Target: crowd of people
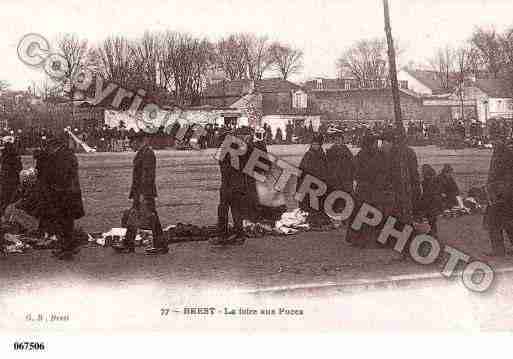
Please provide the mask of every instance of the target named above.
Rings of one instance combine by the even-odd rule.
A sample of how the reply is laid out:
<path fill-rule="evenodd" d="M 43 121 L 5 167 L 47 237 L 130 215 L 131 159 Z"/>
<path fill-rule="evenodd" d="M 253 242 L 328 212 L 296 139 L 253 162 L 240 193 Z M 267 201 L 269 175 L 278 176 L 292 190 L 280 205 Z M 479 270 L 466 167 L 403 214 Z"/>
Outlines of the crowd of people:
<path fill-rule="evenodd" d="M 383 213 L 383 219 L 393 215 L 402 224 L 428 223 L 428 233 L 435 237 L 438 233 L 437 217 L 446 209 L 457 205 L 459 192 L 451 166 L 446 164 L 438 175 L 430 164 L 423 164 L 419 172 L 416 154 L 394 127 L 388 126 L 379 131 L 367 130 L 362 134 L 361 149 L 354 157 L 347 144 L 347 137 L 338 136 L 335 144 L 324 151 L 324 135 L 320 132 L 312 132 L 309 148 L 300 162 L 301 175 L 298 185 L 307 174 L 326 182 L 329 191 L 341 190 L 352 195 L 358 207 L 364 203 L 372 205 Z M 39 220 L 38 233 L 56 235 L 60 240 L 60 247 L 54 253 L 58 259 L 72 259 L 78 245 L 73 235 L 74 221 L 84 215 L 76 155 L 68 146 L 69 138 L 64 132 L 41 142 L 40 148 L 33 153 L 36 164 L 34 169 L 22 170 L 21 160 L 13 136 L 6 142 L 0 159 L 1 171 L 0 209 L 3 213 L 10 205 L 22 210 Z M 227 134 L 235 134 L 247 144 L 249 150 L 240 158 L 241 166 L 235 169 L 228 153 L 219 164 L 221 175 L 218 211 L 218 234 L 212 245 L 244 244 L 243 219 L 254 221 L 261 219 L 277 220 L 286 208 L 273 208 L 260 205 L 255 178 L 241 170 L 249 160 L 253 147 L 266 152 L 268 127 L 256 130 L 246 127 L 235 129 L 226 128 L 216 141 L 219 146 Z M 143 220 L 153 232 L 152 246 L 146 250 L 148 254 L 165 254 L 168 250 L 156 208 L 156 158 L 152 144 L 159 135 L 141 131 L 129 137 L 131 148 L 136 151 L 133 163 L 132 185 L 128 196 L 133 202 L 131 220 L 126 221 L 128 230 L 123 242 L 116 250 L 120 253 L 133 253 L 136 229 Z M 485 221 L 489 230 L 494 255 L 504 255 L 503 229 L 513 241 L 513 184 L 513 142 L 508 134 L 503 133 L 494 148 L 488 185 L 490 200 Z M 352 245 L 362 248 L 377 246 L 377 239 L 383 224 L 376 227 L 367 226 L 358 232 L 348 225 L 346 240 Z M 311 196 L 304 196 L 298 207 L 308 213 L 308 221 L 314 228 L 329 225 L 332 221 L 322 209 L 323 196 L 319 207 L 313 206 Z M 227 225 L 230 211 L 234 224 L 232 229 Z M 344 204 L 336 202 L 335 209 Z"/>
<path fill-rule="evenodd" d="M 315 133 L 321 134 L 326 141 L 333 142 L 342 137 L 349 143 L 355 146 L 360 146 L 364 135 L 369 131 L 378 133 L 384 131 L 388 125 L 386 121 L 375 121 L 371 123 L 359 121 L 349 123 L 339 121 L 331 123 L 322 121 L 316 129 L 311 123 L 289 121 L 283 129 L 279 127 L 273 132 L 268 124 L 263 124 L 263 136 L 266 144 L 306 144 L 310 143 Z M 406 124 L 408 144 L 413 145 L 439 144 L 451 147 L 480 145 L 488 142 L 483 129 L 477 122 L 471 122 L 468 131 L 461 121 L 456 121 L 448 125 L 443 134 L 436 125 L 427 125 L 421 122 L 410 121 Z M 206 124 L 204 133 L 198 138 L 193 138 L 194 132 L 194 124 L 184 125 L 176 123 L 169 128 L 160 127 L 156 130 L 151 141 L 152 146 L 157 149 L 169 147 L 175 147 L 181 149 L 190 149 L 193 141 L 201 149 L 218 147 L 224 134 L 233 130 L 233 125 L 229 123 L 221 125 L 215 124 Z M 116 127 L 104 125 L 77 127 L 70 129 L 77 137 L 98 152 L 119 152 L 131 150 L 130 143 L 137 133 L 134 128 L 127 129 L 122 120 Z M 13 135 L 18 152 L 27 153 L 28 149 L 41 147 L 42 143 L 55 137 L 56 129 L 38 128 L 23 129 L 11 130 L 6 129 L 0 130 L 0 138 Z M 491 136 L 500 131 L 511 131 L 511 122 L 494 121 L 489 130 Z M 182 126 L 187 126 L 184 132 Z M 179 132 L 180 138 L 176 139 Z"/>

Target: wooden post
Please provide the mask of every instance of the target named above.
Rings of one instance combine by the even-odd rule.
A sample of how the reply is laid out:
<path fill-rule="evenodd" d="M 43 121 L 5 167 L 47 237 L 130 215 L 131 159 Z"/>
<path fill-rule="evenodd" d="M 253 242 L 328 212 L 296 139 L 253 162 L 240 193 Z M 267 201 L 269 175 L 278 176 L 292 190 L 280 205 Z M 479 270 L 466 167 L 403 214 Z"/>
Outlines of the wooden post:
<path fill-rule="evenodd" d="M 394 106 L 395 124 L 399 134 L 403 137 L 405 136 L 405 132 L 402 120 L 399 89 L 398 85 L 394 44 L 391 30 L 388 0 L 383 0 L 384 12 L 385 26 L 385 30 L 387 41 L 388 47 L 389 69 L 389 73 L 391 84 Z"/>

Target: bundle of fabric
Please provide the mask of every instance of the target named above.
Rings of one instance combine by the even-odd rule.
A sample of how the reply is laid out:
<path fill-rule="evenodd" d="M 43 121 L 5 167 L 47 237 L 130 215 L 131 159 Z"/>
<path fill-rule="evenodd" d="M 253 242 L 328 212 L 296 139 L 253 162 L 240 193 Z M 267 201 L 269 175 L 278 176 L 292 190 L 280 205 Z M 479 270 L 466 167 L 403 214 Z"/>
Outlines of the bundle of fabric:
<path fill-rule="evenodd" d="M 93 242 L 100 246 L 105 247 L 112 247 L 121 246 L 127 232 L 127 228 L 114 227 L 116 228 L 112 228 L 107 232 L 102 233 L 100 236 L 91 236 L 89 240 L 91 242 Z M 152 241 L 152 234 L 151 230 L 138 229 L 135 239 L 135 246 L 144 246 L 149 245 Z"/>
<path fill-rule="evenodd" d="M 169 242 L 178 243 L 176 242 L 199 241 L 206 241 L 211 238 L 215 237 L 217 234 L 217 226 L 200 226 L 189 224 L 178 223 L 175 225 L 170 225 L 164 229 L 164 234 Z"/>
<path fill-rule="evenodd" d="M 300 231 L 306 231 L 310 230 L 310 226 L 308 222 L 309 214 L 298 208 L 290 212 L 283 213 L 280 220 L 275 223 L 275 230 L 280 233 L 288 235 L 290 234 L 294 234 Z"/>
<path fill-rule="evenodd" d="M 51 249 L 56 249 L 58 246 L 58 239 L 56 235 L 52 235 L 50 236 L 46 235 L 41 238 L 32 236 L 23 236 L 21 240 L 28 244 L 32 247 L 32 248 L 40 250 Z"/>
<path fill-rule="evenodd" d="M 271 235 L 280 234 L 275 231 L 274 224 L 273 222 L 268 223 L 254 222 L 248 220 L 244 220 L 243 223 L 244 232 L 247 237 L 254 238 L 259 238 L 267 235 Z"/>
<path fill-rule="evenodd" d="M 39 224 L 39 220 L 29 214 L 23 210 L 17 207 L 15 203 L 8 205 L 4 213 L 3 221 L 8 223 L 17 224 L 25 231 L 30 232 L 37 231 Z"/>
<path fill-rule="evenodd" d="M 473 197 L 466 197 L 464 200 L 461 196 L 457 196 L 458 205 L 444 211 L 443 213 L 443 217 L 448 218 L 453 218 L 471 214 L 483 213 L 486 206 L 482 204 L 479 200 Z"/>
<path fill-rule="evenodd" d="M 31 249 L 31 246 L 23 242 L 21 238 L 21 235 L 17 234 L 5 233 L 3 239 L 4 239 L 3 244 L 5 254 L 6 253 L 23 253 Z"/>

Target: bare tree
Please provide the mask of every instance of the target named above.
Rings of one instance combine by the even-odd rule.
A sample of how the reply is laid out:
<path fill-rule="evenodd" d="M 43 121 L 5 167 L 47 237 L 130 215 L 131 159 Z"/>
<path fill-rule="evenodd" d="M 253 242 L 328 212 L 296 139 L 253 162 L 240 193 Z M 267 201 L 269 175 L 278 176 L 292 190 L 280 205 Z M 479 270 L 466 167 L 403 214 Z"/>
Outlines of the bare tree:
<path fill-rule="evenodd" d="M 464 91 L 465 83 L 469 75 L 477 75 L 476 70 L 477 72 L 476 66 L 478 59 L 477 60 L 478 55 L 474 48 L 465 45 L 458 48 L 454 53 L 454 66 L 455 74 L 457 85 L 457 93 L 460 101 L 461 119 L 464 120 L 465 118 L 464 103 L 464 98 L 465 96 Z"/>
<path fill-rule="evenodd" d="M 173 90 L 177 102 L 181 104 L 193 103 L 197 103 L 202 91 L 206 84 L 206 75 L 213 65 L 214 51 L 214 47 L 207 39 L 199 38 L 186 34 L 168 32 L 164 36 L 162 53 L 159 68 L 167 87 Z"/>
<path fill-rule="evenodd" d="M 294 48 L 292 46 L 275 42 L 270 48 L 270 54 L 273 65 L 280 74 L 283 80 L 287 80 L 290 75 L 299 73 L 303 67 L 303 53 L 300 49 Z"/>
<path fill-rule="evenodd" d="M 506 76 L 511 82 L 513 88 L 513 28 L 506 31 L 501 38 L 501 47 L 503 54 L 503 59 L 504 71 Z"/>
<path fill-rule="evenodd" d="M 45 79 L 38 83 L 37 84 L 34 80 L 28 90 L 30 95 L 39 97 L 43 100 L 47 100 L 53 97 L 58 97 L 62 90 L 61 84 L 55 82 L 48 79 Z"/>
<path fill-rule="evenodd" d="M 134 69 L 140 76 L 143 86 L 149 91 L 156 91 L 160 88 L 165 87 L 165 80 L 159 74 L 159 66 L 162 56 L 163 42 L 163 38 L 160 34 L 156 33 L 145 32 L 143 36 L 135 41 L 132 46 L 132 52 L 134 56 Z"/>
<path fill-rule="evenodd" d="M 245 51 L 246 45 L 246 40 L 243 34 L 233 34 L 220 40 L 216 45 L 216 62 L 218 69 L 224 72 L 227 77 L 231 80 L 247 79 L 247 59 Z"/>
<path fill-rule="evenodd" d="M 270 43 L 268 37 L 264 36 L 258 37 L 252 34 L 245 34 L 241 36 L 243 40 L 242 42 L 244 57 L 246 63 L 247 75 L 251 80 L 261 80 L 265 72 L 270 68 L 273 63 L 270 50 Z"/>
<path fill-rule="evenodd" d="M 107 80 L 115 82 L 124 87 L 131 87 L 137 80 L 133 78 L 139 75 L 136 71 L 136 66 L 134 62 L 133 49 L 132 45 L 127 38 L 120 36 L 106 38 L 96 50 L 96 61 L 101 75 Z"/>
<path fill-rule="evenodd" d="M 501 37 L 494 28 L 488 29 L 480 28 L 476 28 L 473 33 L 470 40 L 472 44 L 478 52 L 486 70 L 493 78 L 497 78 L 500 72 L 504 62 L 504 54 L 501 45 Z"/>
<path fill-rule="evenodd" d="M 345 73 L 349 73 L 361 83 L 366 83 L 387 78 L 388 66 L 386 41 L 381 38 L 359 40 L 355 43 L 343 53 L 343 54 L 337 61 L 337 66 L 340 74 Z"/>
<path fill-rule="evenodd" d="M 436 50 L 435 56 L 431 59 L 429 61 L 431 68 L 435 71 L 440 84 L 441 88 L 447 90 L 451 89 L 452 79 L 452 74 L 454 73 L 455 65 L 455 51 L 448 45 L 440 49 Z"/>
<path fill-rule="evenodd" d="M 61 34 L 57 37 L 56 45 L 64 59 L 66 60 L 67 64 L 66 72 L 64 77 L 60 83 L 61 89 L 65 82 L 70 81 L 73 75 L 84 63 L 86 61 L 88 45 L 87 40 L 81 39 L 75 34 L 69 33 Z M 68 96 L 73 97 L 73 89 L 71 87 Z"/>
<path fill-rule="evenodd" d="M 0 91 L 4 91 L 7 90 L 10 86 L 10 85 L 7 81 L 3 80 L 0 80 Z"/>

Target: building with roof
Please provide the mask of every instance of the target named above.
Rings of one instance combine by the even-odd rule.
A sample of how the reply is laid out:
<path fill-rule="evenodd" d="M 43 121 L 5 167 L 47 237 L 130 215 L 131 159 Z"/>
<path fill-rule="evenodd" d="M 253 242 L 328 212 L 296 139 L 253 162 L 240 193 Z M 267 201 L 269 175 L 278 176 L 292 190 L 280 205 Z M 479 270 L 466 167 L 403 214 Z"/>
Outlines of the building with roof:
<path fill-rule="evenodd" d="M 441 80 L 440 75 L 437 71 L 425 70 L 414 70 L 405 68 L 398 71 L 397 76 L 400 88 L 409 90 L 420 95 L 429 96 L 437 96 L 447 94 L 451 94 L 456 88 L 458 83 L 456 74 L 450 72 L 447 78 Z"/>
<path fill-rule="evenodd" d="M 319 78 L 309 81 L 305 85 L 310 94 L 313 110 L 321 113 L 324 119 L 330 121 L 351 121 L 371 123 L 376 122 L 386 122 L 394 120 L 394 111 L 391 88 L 388 79 L 361 82 L 349 77 L 338 79 L 331 79 Z M 454 98 L 454 88 L 444 88 L 434 76 L 432 71 L 419 71 L 401 70 L 398 74 L 399 87 L 403 121 L 407 123 L 412 122 L 436 125 L 439 129 L 444 130 L 450 122 L 457 118 L 457 110 L 463 106 L 464 112 L 468 117 L 475 116 L 475 101 L 466 99 L 462 102 L 459 98 Z M 451 87 L 455 83 L 451 82 Z"/>
<path fill-rule="evenodd" d="M 513 119 L 513 81 L 505 79 L 477 79 L 474 81 L 467 81 L 463 88 L 463 98 L 467 101 L 473 101 L 477 109 L 477 118 L 481 123 L 485 123 L 490 119 Z M 452 98 L 458 97 L 455 93 Z"/>
<path fill-rule="evenodd" d="M 254 80 L 219 81 L 209 86 L 204 91 L 201 104 L 240 110 L 240 116 L 236 118 L 229 118 L 225 117 L 226 123 L 246 123 L 253 127 L 262 126 L 268 124 L 274 137 L 279 127 L 284 135 L 286 126 L 289 121 L 295 126 L 312 124 L 313 128 L 317 129 L 320 124 L 320 113 L 316 112 L 313 107 L 306 89 L 289 81 L 277 78 Z"/>

